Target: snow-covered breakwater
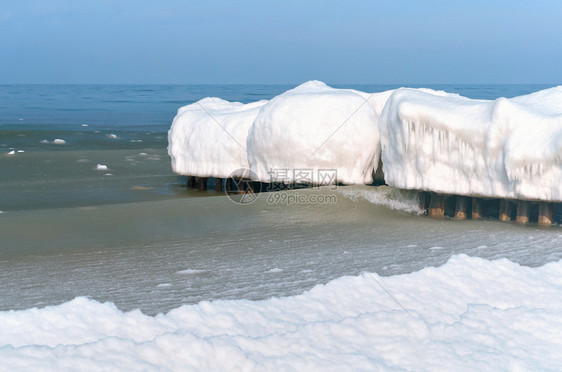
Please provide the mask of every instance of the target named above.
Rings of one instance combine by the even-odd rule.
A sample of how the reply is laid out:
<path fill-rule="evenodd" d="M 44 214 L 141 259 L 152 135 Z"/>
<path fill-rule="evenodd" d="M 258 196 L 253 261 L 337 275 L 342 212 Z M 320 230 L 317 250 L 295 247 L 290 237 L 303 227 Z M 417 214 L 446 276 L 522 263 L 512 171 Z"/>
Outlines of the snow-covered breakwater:
<path fill-rule="evenodd" d="M 325 169 L 333 170 L 338 177 L 329 181 L 347 184 L 370 184 L 381 163 L 386 184 L 403 189 L 434 192 L 439 194 L 550 203 L 541 207 L 545 218 L 552 214 L 553 203 L 562 203 L 562 86 L 557 87 L 510 99 L 476 100 L 440 91 L 404 88 L 372 94 L 349 89 L 335 89 L 317 81 L 310 81 L 271 99 L 248 104 L 232 103 L 215 98 L 207 98 L 179 109 L 169 132 L 169 151 L 174 171 L 179 174 L 203 178 L 199 188 L 206 188 L 206 177 L 217 177 L 221 187 L 224 179 L 237 170 L 246 168 L 253 181 L 295 183 L 297 173 L 307 170 L 313 175 Z M 529 205 L 521 203 L 520 212 L 528 215 Z M 308 183 L 314 184 L 326 181 L 311 177 Z"/>

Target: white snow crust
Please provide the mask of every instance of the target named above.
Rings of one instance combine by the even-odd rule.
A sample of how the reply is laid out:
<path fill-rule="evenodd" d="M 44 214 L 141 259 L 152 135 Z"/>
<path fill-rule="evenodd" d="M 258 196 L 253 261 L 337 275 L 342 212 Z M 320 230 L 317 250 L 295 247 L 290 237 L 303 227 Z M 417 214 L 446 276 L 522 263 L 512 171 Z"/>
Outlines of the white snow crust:
<path fill-rule="evenodd" d="M 267 101 L 260 101 L 247 104 L 236 102 L 230 102 L 217 98 L 206 98 L 194 103 L 180 108 L 173 122 L 168 134 L 169 145 L 168 152 L 171 158 L 173 171 L 179 174 L 206 177 L 216 177 L 225 178 L 238 169 L 249 168 L 246 150 L 246 141 L 249 129 L 257 115 L 259 110 Z"/>
<path fill-rule="evenodd" d="M 487 370 L 558 370 L 562 363 L 562 260 L 537 268 L 522 267 L 506 259 L 494 261 L 460 255 L 438 268 L 430 267 L 411 274 L 383 277 L 373 273 L 339 278 L 325 285 L 319 285 L 301 295 L 260 301 L 238 300 L 205 301 L 195 305 L 186 305 L 155 317 L 147 316 L 138 311 L 122 312 L 111 303 L 101 303 L 82 297 L 60 305 L 37 309 L 0 312 L 0 357 L 2 370 L 75 370 L 88 371 L 153 370 L 259 370 L 426 370 L 430 371 Z M 389 291 L 399 303 L 392 299 L 379 284 Z"/>
<path fill-rule="evenodd" d="M 561 86 L 510 99 L 482 100 L 469 99 L 455 94 L 405 88 L 395 91 L 389 99 L 383 111 L 379 125 L 381 139 L 383 168 L 387 184 L 400 188 L 432 191 L 451 194 L 553 201 L 562 201 L 562 88 Z"/>
<path fill-rule="evenodd" d="M 380 151 L 379 136 L 377 126 L 378 114 L 375 108 L 380 106 L 380 94 L 367 101 L 368 94 L 352 90 L 332 88 L 319 81 L 309 81 L 274 98 L 263 107 L 250 130 L 247 142 L 250 167 L 260 181 L 293 182 L 295 171 L 310 169 L 314 175 L 320 170 L 336 170 L 337 180 L 347 184 L 363 184 L 372 182 L 373 173 L 378 165 Z M 277 173 L 272 171 L 285 169 L 289 171 L 281 173 L 283 178 L 277 178 Z M 311 183 L 318 183 L 313 178 Z"/>
<path fill-rule="evenodd" d="M 253 179 L 265 182 L 298 182 L 296 174 L 302 171 L 309 171 L 308 183 L 324 183 L 319 177 L 321 171 L 335 171 L 338 181 L 347 184 L 370 184 L 382 156 L 385 183 L 403 189 L 423 190 L 449 194 L 562 202 L 562 86 L 557 87 L 510 99 L 476 100 L 436 90 L 403 88 L 377 93 L 367 93 L 349 89 L 334 89 L 319 81 L 309 81 L 270 100 L 245 104 L 214 98 L 207 98 L 179 109 L 169 132 L 169 150 L 173 170 L 179 174 L 206 177 L 227 177 L 236 169 L 251 168 Z"/>

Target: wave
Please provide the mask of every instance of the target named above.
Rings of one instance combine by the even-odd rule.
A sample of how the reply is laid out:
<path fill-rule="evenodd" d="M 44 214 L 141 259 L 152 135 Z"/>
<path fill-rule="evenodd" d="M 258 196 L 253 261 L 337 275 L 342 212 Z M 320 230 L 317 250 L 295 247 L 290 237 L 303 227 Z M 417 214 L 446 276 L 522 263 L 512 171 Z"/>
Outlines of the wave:
<path fill-rule="evenodd" d="M 319 285 L 301 295 L 260 301 L 238 300 L 222 300 L 182 306 L 164 314 L 149 317 L 138 311 L 122 312 L 115 305 L 81 297 L 57 306 L 0 312 L 0 358 L 4 369 L 54 370 L 63 369 L 98 370 L 161 370 L 272 370 L 276 369 L 353 370 L 405 369 L 410 370 L 496 370 L 500 369 L 555 370 L 562 364 L 562 316 L 562 260 L 536 268 L 521 266 L 506 259 L 491 261 L 459 254 L 439 268 L 429 267 L 414 273 L 387 277 L 371 273 L 339 278 L 324 285 Z"/>
<path fill-rule="evenodd" d="M 425 211 L 419 208 L 419 198 L 416 191 L 401 190 L 393 187 L 385 186 L 372 187 L 370 186 L 353 186 L 351 187 L 339 187 L 338 190 L 343 196 L 353 201 L 358 201 L 359 199 L 363 199 L 371 203 L 392 209 L 420 215 Z"/>

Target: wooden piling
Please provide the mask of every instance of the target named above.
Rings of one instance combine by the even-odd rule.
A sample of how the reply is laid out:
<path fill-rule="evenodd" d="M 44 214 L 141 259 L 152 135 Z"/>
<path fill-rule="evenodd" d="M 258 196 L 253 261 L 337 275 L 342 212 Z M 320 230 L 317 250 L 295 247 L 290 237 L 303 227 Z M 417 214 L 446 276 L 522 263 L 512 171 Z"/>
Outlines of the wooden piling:
<path fill-rule="evenodd" d="M 236 181 L 237 190 L 236 190 L 238 194 L 245 194 L 246 190 L 246 182 L 245 182 L 241 179 L 237 178 Z"/>
<path fill-rule="evenodd" d="M 464 196 L 457 196 L 456 199 L 455 211 L 454 218 L 458 220 L 465 220 L 467 217 L 467 210 L 468 198 Z"/>
<path fill-rule="evenodd" d="M 190 188 L 194 189 L 196 188 L 196 184 L 195 179 L 197 179 L 193 176 L 188 176 L 187 179 L 187 186 Z"/>
<path fill-rule="evenodd" d="M 435 193 L 431 193 L 430 205 L 428 209 L 428 215 L 433 218 L 444 218 L 445 196 L 440 194 Z"/>
<path fill-rule="evenodd" d="M 222 192 L 223 190 L 223 178 L 215 178 L 215 191 L 218 192 Z"/>
<path fill-rule="evenodd" d="M 233 190 L 233 181 L 232 177 L 228 177 L 225 182 L 225 192 L 232 192 Z"/>
<path fill-rule="evenodd" d="M 482 208 L 481 199 L 477 198 L 472 198 L 472 209 L 471 218 L 474 220 L 481 219 L 482 217 Z"/>
<path fill-rule="evenodd" d="M 253 181 L 247 180 L 248 181 L 244 181 L 247 193 L 254 193 L 255 189 L 255 183 Z"/>
<path fill-rule="evenodd" d="M 517 213 L 516 222 L 519 224 L 527 224 L 529 221 L 529 202 L 520 200 L 517 203 Z"/>
<path fill-rule="evenodd" d="M 196 177 L 196 180 L 197 190 L 203 190 L 201 191 L 207 190 L 207 184 L 208 178 L 204 177 Z"/>
<path fill-rule="evenodd" d="M 419 191 L 418 194 L 419 202 L 419 206 L 420 210 L 424 211 L 424 213 L 427 213 L 427 209 L 428 207 L 426 201 L 427 193 L 423 191 Z"/>
<path fill-rule="evenodd" d="M 553 209 L 553 203 L 542 202 L 540 203 L 539 204 L 539 210 L 538 223 L 539 225 L 547 227 L 552 225 Z"/>
<path fill-rule="evenodd" d="M 511 221 L 511 203 L 510 201 L 505 199 L 501 199 L 500 202 L 499 212 L 499 216 L 498 217 L 499 221 L 507 222 Z"/>

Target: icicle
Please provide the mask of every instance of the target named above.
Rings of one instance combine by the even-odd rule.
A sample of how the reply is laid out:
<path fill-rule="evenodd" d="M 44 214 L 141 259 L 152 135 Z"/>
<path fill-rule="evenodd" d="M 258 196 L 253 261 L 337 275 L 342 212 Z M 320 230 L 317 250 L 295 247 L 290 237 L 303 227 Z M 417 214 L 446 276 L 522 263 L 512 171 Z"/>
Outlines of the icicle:
<path fill-rule="evenodd" d="M 411 132 L 410 125 L 410 121 L 406 121 L 404 124 L 405 128 L 405 149 L 407 153 L 409 149 L 410 135 L 410 130 Z"/>

